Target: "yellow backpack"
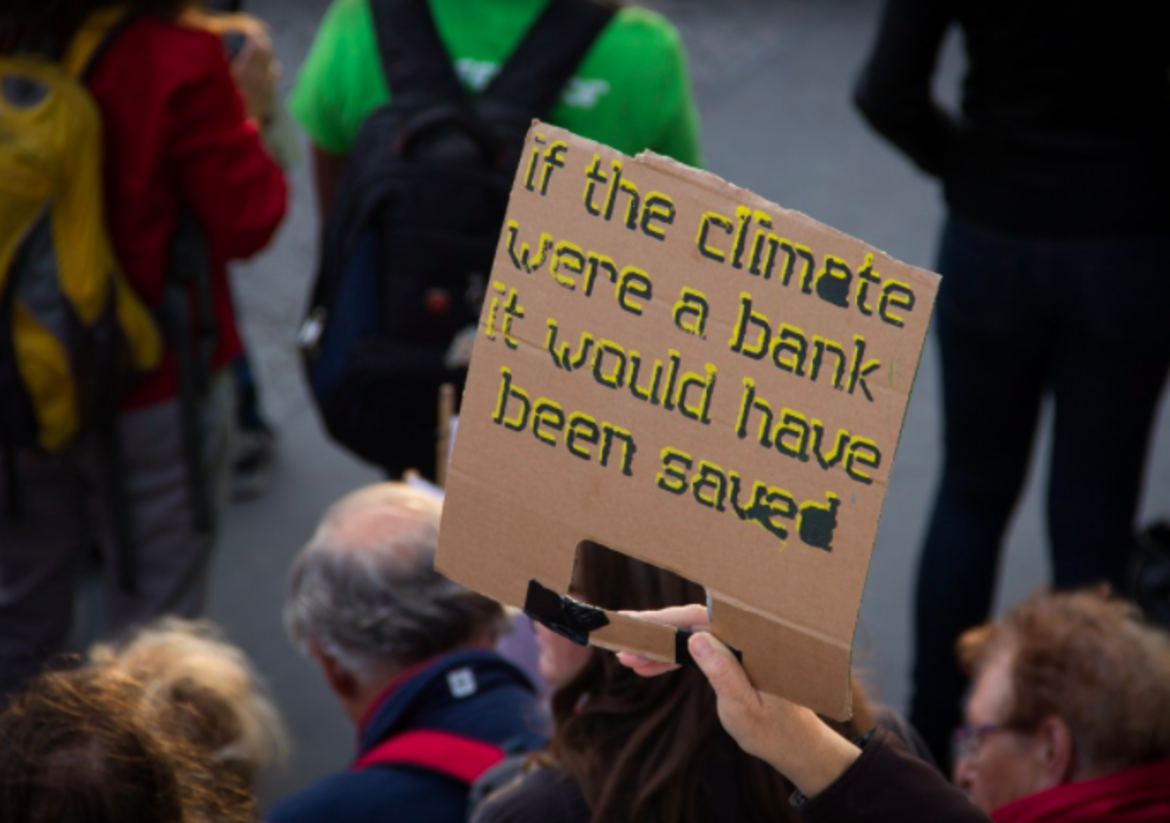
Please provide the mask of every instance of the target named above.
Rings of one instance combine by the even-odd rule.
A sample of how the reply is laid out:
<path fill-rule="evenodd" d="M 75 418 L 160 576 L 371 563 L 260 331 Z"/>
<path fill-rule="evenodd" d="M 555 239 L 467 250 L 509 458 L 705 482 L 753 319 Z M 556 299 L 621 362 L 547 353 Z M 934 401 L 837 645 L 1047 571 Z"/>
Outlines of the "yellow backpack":
<path fill-rule="evenodd" d="M 58 453 L 101 418 L 112 420 L 129 375 L 156 368 L 162 357 L 161 335 L 150 312 L 129 288 L 113 252 L 106 228 L 102 180 L 102 122 L 94 101 L 84 86 L 85 78 L 126 17 L 122 9 L 107 9 L 90 16 L 73 40 L 61 65 L 31 56 L 0 57 L 0 448 L 11 454 L 14 448 L 33 446 Z"/>

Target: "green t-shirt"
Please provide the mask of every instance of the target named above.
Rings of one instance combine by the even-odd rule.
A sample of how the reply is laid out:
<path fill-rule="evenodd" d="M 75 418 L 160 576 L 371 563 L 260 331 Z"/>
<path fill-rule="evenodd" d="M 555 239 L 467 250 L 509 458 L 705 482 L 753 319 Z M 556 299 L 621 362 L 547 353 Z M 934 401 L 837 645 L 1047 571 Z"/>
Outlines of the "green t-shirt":
<path fill-rule="evenodd" d="M 646 148 L 694 166 L 701 165 L 697 115 L 691 94 L 685 56 L 676 29 L 662 17 L 643 8 L 621 8 L 587 54 L 547 118 L 554 124 L 632 155 Z M 390 99 L 378 53 L 372 18 L 367 0 L 335 0 L 326 14 L 290 98 L 290 109 L 316 147 L 333 154 L 347 155 L 366 117 Z M 483 90 L 544 8 L 548 0 L 430 0 L 437 27 L 463 83 L 472 91 Z"/>

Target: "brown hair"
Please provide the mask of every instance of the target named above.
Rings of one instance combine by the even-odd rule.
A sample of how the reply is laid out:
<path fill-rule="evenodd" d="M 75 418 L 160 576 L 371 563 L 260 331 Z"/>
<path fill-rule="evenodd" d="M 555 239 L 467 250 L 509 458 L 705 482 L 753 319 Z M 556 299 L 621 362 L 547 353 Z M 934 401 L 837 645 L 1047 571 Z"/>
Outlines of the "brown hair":
<path fill-rule="evenodd" d="M 582 671 L 553 695 L 552 706 L 556 726 L 549 757 L 578 783 L 597 821 L 677 821 L 687 823 L 717 819 L 776 821 L 798 819 L 788 803 L 793 787 L 767 764 L 741 751 L 719 725 L 713 693 L 698 669 L 688 667 L 656 678 L 643 679 L 620 665 L 612 654 L 594 652 Z M 609 610 L 645 610 L 705 601 L 704 589 L 678 576 L 600 546 L 585 544 L 579 554 L 577 598 Z"/>
<path fill-rule="evenodd" d="M 220 781 L 235 781 L 242 790 L 251 792 L 262 769 L 278 759 L 288 745 L 284 722 L 245 653 L 226 639 L 211 621 L 166 617 L 142 628 L 118 644 L 97 644 L 88 652 L 91 664 L 131 678 L 141 684 L 141 710 L 152 725 L 160 726 L 200 750 Z"/>
<path fill-rule="evenodd" d="M 205 768 L 201 757 L 182 743 L 151 727 L 140 714 L 141 690 L 138 682 L 103 669 L 83 669 L 70 672 L 51 672 L 33 680 L 0 717 L 0 808 L 5 809 L 5 819 L 27 823 L 235 823 L 255 819 L 252 797 L 219 784 Z"/>
<path fill-rule="evenodd" d="M 1035 595 L 997 621 L 964 633 L 959 642 L 959 655 L 969 674 L 976 675 L 992 659 L 1003 653 L 1012 655 L 1012 700 L 1006 725 L 1025 730 L 1033 728 L 1048 716 L 1059 716 L 1069 725 L 1081 765 L 1100 771 L 1118 770 L 1170 757 L 1170 635 L 1144 622 L 1135 606 L 1097 591 Z"/>

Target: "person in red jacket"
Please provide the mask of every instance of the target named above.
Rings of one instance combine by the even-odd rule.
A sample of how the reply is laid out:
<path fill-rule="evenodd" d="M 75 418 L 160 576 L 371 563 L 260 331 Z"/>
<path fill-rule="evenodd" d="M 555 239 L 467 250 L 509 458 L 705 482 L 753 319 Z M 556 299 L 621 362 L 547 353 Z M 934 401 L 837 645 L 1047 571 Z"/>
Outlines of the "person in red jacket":
<path fill-rule="evenodd" d="M 200 28 L 182 0 L 137 0 L 123 4 L 132 16 L 101 56 L 87 82 L 103 122 L 105 215 L 116 255 L 133 289 L 153 308 L 162 302 L 169 272 L 172 240 L 182 212 L 192 213 L 204 231 L 212 270 L 211 292 L 217 336 L 209 398 L 201 410 L 211 500 L 219 502 L 226 477 L 232 408 L 231 379 L 224 369 L 241 350 L 224 263 L 253 255 L 269 243 L 286 210 L 287 190 L 284 175 L 263 146 L 261 130 L 273 100 L 275 72 L 266 49 L 250 48 L 232 71 L 219 38 Z M 80 561 L 96 543 L 108 557 L 116 550 L 97 438 L 83 436 L 64 453 L 51 455 L 29 448 L 17 453 L 17 471 L 24 503 L 19 518 L 0 518 L 0 696 L 31 675 L 66 645 Z M 116 631 L 165 613 L 196 617 L 203 607 L 212 537 L 196 530 L 180 431 L 175 353 L 171 347 L 159 368 L 134 384 L 125 397 L 119 425 L 122 476 L 128 510 L 133 588 L 119 585 L 113 574 L 106 588 L 109 629 Z M 32 50 L 56 55 L 108 0 L 5 0 L 0 11 L 0 54 Z"/>

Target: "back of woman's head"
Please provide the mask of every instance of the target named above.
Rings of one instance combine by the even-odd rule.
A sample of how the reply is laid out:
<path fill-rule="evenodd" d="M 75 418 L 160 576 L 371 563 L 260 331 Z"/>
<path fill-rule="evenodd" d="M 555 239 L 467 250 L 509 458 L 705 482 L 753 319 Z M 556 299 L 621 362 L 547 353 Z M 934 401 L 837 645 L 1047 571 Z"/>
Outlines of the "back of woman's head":
<path fill-rule="evenodd" d="M 0 716 L 0 807 L 5 821 L 30 823 L 178 823 L 185 820 L 180 779 L 166 745 L 149 732 L 136 713 L 136 686 L 132 682 L 84 671 L 50 673 L 32 682 Z"/>
<path fill-rule="evenodd" d="M 173 737 L 144 716 L 141 683 L 107 668 L 91 667 L 72 671 L 50 672 L 31 682 L 0 716 L 0 805 L 5 823 L 241 823 L 256 819 L 254 798 L 234 785 L 222 783 L 207 767 L 201 754 L 181 739 Z"/>
<path fill-rule="evenodd" d="M 699 670 L 689 667 L 655 678 L 641 678 L 617 663 L 613 654 L 594 651 L 585 667 L 552 697 L 556 726 L 551 757 L 578 782 L 597 821 L 702 821 L 720 819 L 775 821 L 793 818 L 789 798 L 793 788 L 766 764 L 742 752 L 719 726 L 713 694 Z M 645 610 L 705 601 L 704 589 L 671 573 L 601 547 L 588 544 L 581 550 L 574 596 L 587 603 L 611 610 Z"/>
<path fill-rule="evenodd" d="M 242 788 L 251 791 L 259 772 L 277 757 L 287 743 L 282 719 L 244 653 L 226 640 L 211 622 L 166 618 L 135 633 L 122 643 L 95 646 L 90 653 L 91 663 L 141 683 L 142 710 L 150 722 L 203 752 L 209 765 L 225 779 L 238 780 Z"/>

